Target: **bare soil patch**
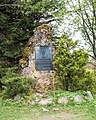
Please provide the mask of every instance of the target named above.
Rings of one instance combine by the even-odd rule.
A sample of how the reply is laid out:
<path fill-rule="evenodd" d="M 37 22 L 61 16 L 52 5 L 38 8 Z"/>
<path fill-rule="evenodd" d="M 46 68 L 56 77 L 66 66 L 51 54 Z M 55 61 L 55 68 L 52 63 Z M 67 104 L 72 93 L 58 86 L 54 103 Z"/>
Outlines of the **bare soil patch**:
<path fill-rule="evenodd" d="M 57 113 L 53 115 L 54 114 L 50 115 L 46 115 L 39 119 L 37 120 L 68 120 L 68 119 L 76 117 L 77 115 L 69 113 L 63 112 L 61 113 Z"/>

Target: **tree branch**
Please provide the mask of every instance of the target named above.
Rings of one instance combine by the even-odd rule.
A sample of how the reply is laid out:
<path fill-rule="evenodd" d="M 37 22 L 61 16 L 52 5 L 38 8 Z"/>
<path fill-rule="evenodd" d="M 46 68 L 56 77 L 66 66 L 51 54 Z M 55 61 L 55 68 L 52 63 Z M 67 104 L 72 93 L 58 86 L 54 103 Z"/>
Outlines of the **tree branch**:
<path fill-rule="evenodd" d="M 19 5 L 17 4 L 0 4 L 0 7 L 9 7 L 14 6 L 12 7 L 17 6 Z"/>
<path fill-rule="evenodd" d="M 90 57 L 96 60 L 96 58 L 93 56 L 89 54 Z"/>

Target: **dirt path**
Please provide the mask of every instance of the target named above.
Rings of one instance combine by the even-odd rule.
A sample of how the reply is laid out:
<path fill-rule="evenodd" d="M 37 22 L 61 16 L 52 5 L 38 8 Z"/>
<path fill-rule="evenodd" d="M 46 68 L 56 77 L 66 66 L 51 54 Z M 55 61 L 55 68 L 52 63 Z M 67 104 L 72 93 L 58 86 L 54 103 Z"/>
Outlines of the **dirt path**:
<path fill-rule="evenodd" d="M 68 120 L 72 118 L 76 118 L 77 115 L 63 112 L 61 113 L 57 113 L 53 115 L 54 114 L 50 115 L 48 115 L 41 117 L 43 118 L 37 119 L 40 120 Z"/>

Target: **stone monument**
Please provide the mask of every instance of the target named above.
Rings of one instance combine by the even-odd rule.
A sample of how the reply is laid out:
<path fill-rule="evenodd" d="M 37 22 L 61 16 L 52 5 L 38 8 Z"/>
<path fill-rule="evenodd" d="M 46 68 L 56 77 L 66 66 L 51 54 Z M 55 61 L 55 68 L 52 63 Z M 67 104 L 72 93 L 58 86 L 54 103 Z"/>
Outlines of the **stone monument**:
<path fill-rule="evenodd" d="M 37 29 L 34 33 L 34 34 L 29 40 L 24 50 L 23 51 L 23 57 L 24 58 L 20 59 L 19 63 L 22 69 L 22 74 L 27 77 L 31 77 L 35 78 L 37 82 L 36 89 L 37 91 L 41 92 L 45 92 L 49 89 L 53 88 L 54 84 L 54 78 L 52 61 L 53 61 L 54 49 L 52 46 L 52 31 L 50 26 L 46 24 L 42 24 L 44 25 L 39 26 Z"/>

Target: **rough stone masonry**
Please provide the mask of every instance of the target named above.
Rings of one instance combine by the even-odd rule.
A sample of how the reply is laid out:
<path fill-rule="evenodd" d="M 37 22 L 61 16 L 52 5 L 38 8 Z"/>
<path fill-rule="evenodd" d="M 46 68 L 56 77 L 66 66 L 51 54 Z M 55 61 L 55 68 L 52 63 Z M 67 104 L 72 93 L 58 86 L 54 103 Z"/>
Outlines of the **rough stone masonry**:
<path fill-rule="evenodd" d="M 24 50 L 23 51 L 23 57 L 24 58 L 20 59 L 19 63 L 22 69 L 22 74 L 27 77 L 31 77 L 36 79 L 37 83 L 36 88 L 37 91 L 42 92 L 46 92 L 48 89 L 53 88 L 54 84 L 54 75 L 53 71 L 37 71 L 35 65 L 36 65 L 35 52 L 35 47 L 38 46 L 52 46 L 52 31 L 50 26 L 46 24 L 42 24 L 44 25 L 39 26 L 35 32 L 34 33 L 34 34 L 29 40 Z M 53 47 L 52 48 L 52 53 L 54 57 L 54 51 L 55 51 Z"/>

